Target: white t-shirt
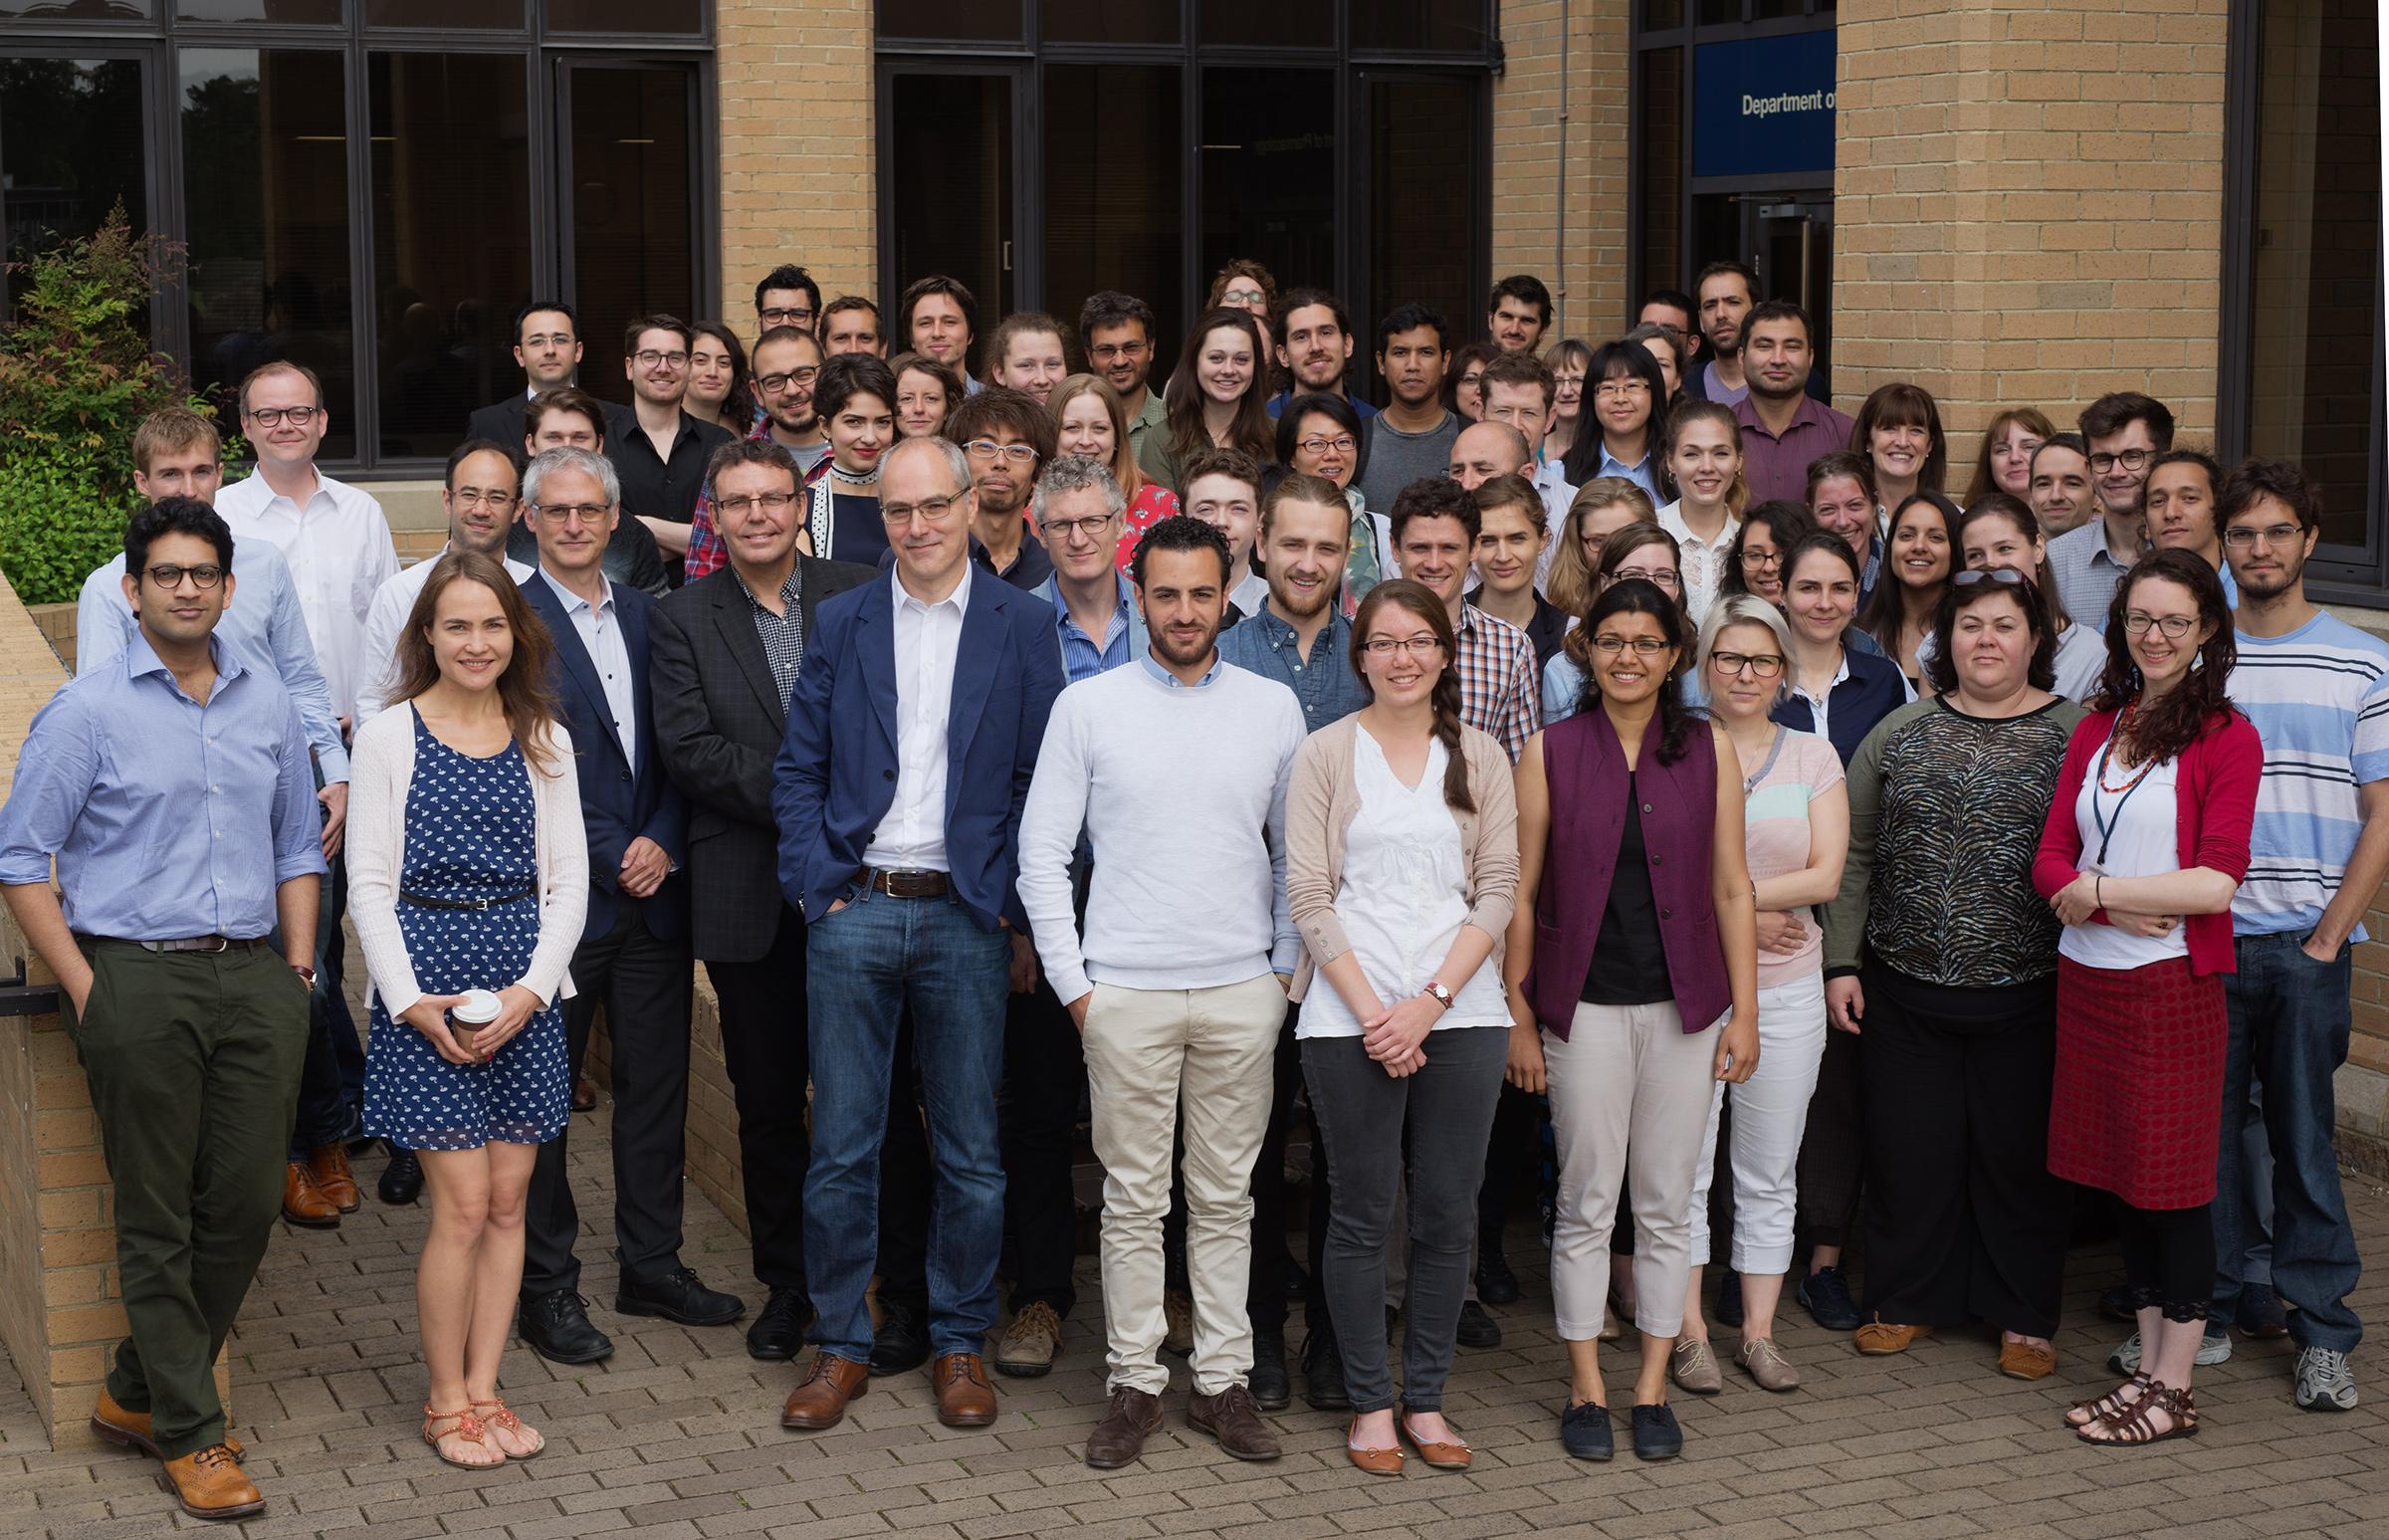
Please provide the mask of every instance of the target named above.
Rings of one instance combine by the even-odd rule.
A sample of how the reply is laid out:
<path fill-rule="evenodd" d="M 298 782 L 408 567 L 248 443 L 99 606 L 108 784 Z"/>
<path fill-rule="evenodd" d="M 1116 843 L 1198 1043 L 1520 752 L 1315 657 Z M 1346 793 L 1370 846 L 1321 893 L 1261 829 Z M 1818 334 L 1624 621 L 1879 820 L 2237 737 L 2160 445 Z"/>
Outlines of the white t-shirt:
<path fill-rule="evenodd" d="M 2083 847 L 2079 870 L 2097 870 L 2110 877 L 2127 878 L 2169 873 L 2180 869 L 2177 818 L 2177 760 L 2127 770 L 2104 762 L 2104 752 L 2091 758 L 2073 808 Z M 2085 967 L 2127 971 L 2188 954 L 2186 930 L 2179 920 L 2166 935 L 2149 939 L 2101 922 L 2065 927 L 2060 939 L 2060 954 Z"/>

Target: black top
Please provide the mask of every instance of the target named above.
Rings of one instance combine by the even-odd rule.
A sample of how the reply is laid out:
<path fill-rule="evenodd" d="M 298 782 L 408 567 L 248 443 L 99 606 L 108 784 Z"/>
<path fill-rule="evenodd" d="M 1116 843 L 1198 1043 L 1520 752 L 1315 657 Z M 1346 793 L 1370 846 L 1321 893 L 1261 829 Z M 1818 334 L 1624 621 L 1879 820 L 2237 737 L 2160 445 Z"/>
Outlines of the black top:
<path fill-rule="evenodd" d="M 1647 1005 L 1671 1000 L 1675 995 L 1666 965 L 1639 812 L 1638 790 L 1635 773 L 1629 771 L 1627 784 L 1627 806 L 1616 865 L 1594 952 L 1594 960 L 1579 997 L 1585 1002 L 1613 1006 Z"/>
<path fill-rule="evenodd" d="M 683 524 L 690 523 L 703 485 L 705 469 L 715 449 L 733 440 L 728 430 L 699 421 L 682 411 L 669 457 L 660 459 L 632 409 L 608 403 L 605 452 L 620 479 L 624 514 L 664 519 Z"/>
<path fill-rule="evenodd" d="M 1042 544 L 1032 536 L 1024 537 L 1009 567 L 999 571 L 995 568 L 989 550 L 974 534 L 970 543 L 971 559 L 983 570 L 1022 591 L 1032 591 L 1054 574 L 1054 566 Z"/>

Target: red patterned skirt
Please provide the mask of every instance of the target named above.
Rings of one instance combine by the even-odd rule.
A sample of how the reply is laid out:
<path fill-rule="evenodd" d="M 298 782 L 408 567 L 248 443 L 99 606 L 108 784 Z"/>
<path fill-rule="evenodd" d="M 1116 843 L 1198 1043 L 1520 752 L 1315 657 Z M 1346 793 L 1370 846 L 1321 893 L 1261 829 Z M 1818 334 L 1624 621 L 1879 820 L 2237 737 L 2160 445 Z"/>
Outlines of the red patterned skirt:
<path fill-rule="evenodd" d="M 2223 976 L 2192 977 L 2187 958 L 2175 958 L 2128 971 L 2090 968 L 2060 957 L 2057 994 L 2057 1058 L 2049 1138 L 2049 1170 L 2058 1177 L 2113 1193 L 2135 1209 L 2161 1210 L 2197 1208 L 2214 1198 L 2227 1032 Z"/>

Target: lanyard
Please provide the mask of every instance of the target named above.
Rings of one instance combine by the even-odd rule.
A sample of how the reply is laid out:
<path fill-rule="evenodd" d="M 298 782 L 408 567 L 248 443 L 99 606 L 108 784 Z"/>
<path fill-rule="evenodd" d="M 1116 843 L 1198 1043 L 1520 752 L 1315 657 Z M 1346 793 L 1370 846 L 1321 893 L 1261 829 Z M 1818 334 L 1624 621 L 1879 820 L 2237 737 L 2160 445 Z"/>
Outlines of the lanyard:
<path fill-rule="evenodd" d="M 2142 764 L 2139 772 L 2121 790 L 2111 815 L 2101 817 L 2099 805 L 2099 794 L 2110 789 L 2105 784 L 2105 773 L 2117 734 L 2112 734 L 2101 751 L 2094 772 L 2092 811 L 2094 824 L 2100 836 L 2100 844 L 2090 870 L 2102 872 L 2113 834 L 2120 823 L 2122 812 L 2130 799 L 2154 769 L 2154 761 Z M 2118 729 L 2125 725 L 2119 720 Z"/>

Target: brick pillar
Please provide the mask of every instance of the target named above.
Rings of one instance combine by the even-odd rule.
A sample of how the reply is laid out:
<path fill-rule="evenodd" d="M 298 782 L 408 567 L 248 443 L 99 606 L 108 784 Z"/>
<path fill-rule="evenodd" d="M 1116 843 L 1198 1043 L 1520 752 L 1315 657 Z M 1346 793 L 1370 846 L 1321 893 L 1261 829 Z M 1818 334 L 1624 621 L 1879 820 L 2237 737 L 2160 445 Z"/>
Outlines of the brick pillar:
<path fill-rule="evenodd" d="M 1499 7 L 1506 68 L 1494 85 L 1492 166 L 1492 276 L 1524 271 L 1540 276 L 1554 291 L 1558 314 L 1554 337 L 1571 334 L 1597 342 L 1619 334 L 1630 321 L 1627 280 L 1629 0 L 1514 0 Z M 1455 321 L 1460 338 L 1481 337 L 1485 319 L 1480 309 Z M 1562 9 L 1567 10 L 1565 123 L 1562 115 Z M 1564 202 L 1559 183 L 1564 138 L 1567 182 Z"/>
<path fill-rule="evenodd" d="M 2172 405 L 2186 439 L 2203 443 L 2214 433 L 2220 277 L 2227 0 L 1972 0 L 1964 5 L 1846 0 L 1840 9 L 1837 172 L 1836 396 L 1846 410 L 1885 381 L 1907 378 L 1933 391 L 1951 435 L 1951 478 L 1962 493 L 1988 420 L 2005 405 L 2038 404 L 2063 427 L 2100 392 L 2140 388 Z"/>

